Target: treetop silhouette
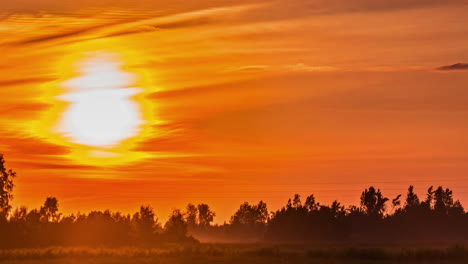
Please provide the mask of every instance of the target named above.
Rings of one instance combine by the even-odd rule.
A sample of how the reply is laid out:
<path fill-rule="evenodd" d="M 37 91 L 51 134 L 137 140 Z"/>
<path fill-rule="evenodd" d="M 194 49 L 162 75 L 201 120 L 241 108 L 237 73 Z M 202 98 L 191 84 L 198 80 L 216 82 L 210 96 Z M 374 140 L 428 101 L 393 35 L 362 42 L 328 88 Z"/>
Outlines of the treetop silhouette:
<path fill-rule="evenodd" d="M 25 206 L 11 210 L 11 202 L 14 185 L 13 180 L 16 175 L 12 170 L 6 169 L 4 157 L 0 154 L 0 233 L 3 237 L 0 241 L 0 248 L 17 247 L 103 245 L 116 246 L 143 245 L 154 245 L 164 243 L 195 243 L 197 238 L 218 241 L 252 242 L 256 241 L 289 242 L 363 242 L 436 241 L 468 241 L 468 216 L 459 200 L 455 200 L 452 189 L 440 187 L 428 187 L 425 200 L 421 201 L 411 185 L 408 189 L 404 200 L 401 194 L 392 199 L 387 198 L 379 189 L 371 186 L 362 192 L 360 198 L 360 206 L 345 206 L 335 200 L 330 205 L 320 204 L 312 193 L 303 200 L 299 194 L 295 194 L 282 208 L 270 213 L 264 200 L 254 204 L 243 202 L 228 222 L 222 225 L 213 225 L 215 214 L 207 204 L 188 204 L 185 211 L 175 209 L 170 215 L 163 227 L 153 208 L 148 205 L 140 207 L 139 211 L 132 215 L 108 211 L 93 211 L 87 214 L 79 214 L 64 215 L 60 213 L 58 198 L 48 197 L 39 209 L 28 210 Z"/>

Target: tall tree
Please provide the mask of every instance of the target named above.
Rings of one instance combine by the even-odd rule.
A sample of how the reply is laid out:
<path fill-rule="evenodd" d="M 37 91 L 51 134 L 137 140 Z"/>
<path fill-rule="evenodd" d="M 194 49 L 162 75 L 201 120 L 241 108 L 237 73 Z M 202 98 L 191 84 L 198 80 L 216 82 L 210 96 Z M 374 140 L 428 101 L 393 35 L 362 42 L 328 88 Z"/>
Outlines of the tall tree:
<path fill-rule="evenodd" d="M 155 229 L 160 228 L 159 224 L 152 207 L 148 205 L 146 206 L 142 206 L 140 207 L 140 211 L 134 214 L 133 217 L 132 221 L 136 224 L 137 230 L 140 234 L 144 234 L 145 237 L 151 237 L 151 236 L 155 231 Z"/>
<path fill-rule="evenodd" d="M 298 208 L 302 206 L 302 205 L 301 201 L 300 196 L 299 194 L 295 194 L 292 204 L 293 208 Z"/>
<path fill-rule="evenodd" d="M 197 223 L 197 219 L 198 209 L 194 204 L 190 203 L 187 206 L 185 216 L 186 221 L 188 226 L 191 227 L 195 226 Z"/>
<path fill-rule="evenodd" d="M 433 192 L 434 196 L 434 209 L 437 213 L 442 214 L 447 214 L 449 209 L 452 208 L 453 204 L 454 204 L 453 199 L 453 191 L 449 189 L 448 188 L 444 190 L 442 186 L 440 186 Z"/>
<path fill-rule="evenodd" d="M 426 198 L 425 202 L 424 203 L 425 207 L 429 210 L 431 210 L 433 201 L 434 199 L 434 191 L 433 186 L 430 186 L 427 191 Z"/>
<path fill-rule="evenodd" d="M 211 211 L 211 210 L 207 204 L 199 204 L 198 207 L 198 215 L 199 225 L 202 226 L 209 226 L 213 221 L 215 216 L 216 216 L 215 212 Z"/>
<path fill-rule="evenodd" d="M 48 197 L 43 205 L 40 210 L 41 218 L 42 221 L 47 222 L 58 222 L 60 218 L 61 214 L 58 213 L 58 200 L 54 197 Z"/>
<path fill-rule="evenodd" d="M 15 178 L 16 174 L 13 170 L 5 168 L 5 162 L 3 154 L 0 154 L 0 221 L 2 218 L 4 221 L 7 217 L 11 209 L 10 203 L 13 198 L 12 192 L 14 187 L 13 179 Z"/>
<path fill-rule="evenodd" d="M 266 203 L 261 201 L 256 205 L 251 205 L 247 202 L 245 202 L 241 205 L 237 211 L 231 218 L 230 223 L 236 225 L 250 225 L 263 224 L 267 222 L 268 218 L 268 212 Z"/>
<path fill-rule="evenodd" d="M 305 206 L 308 211 L 310 212 L 317 211 L 320 206 L 320 204 L 316 202 L 315 198 L 313 194 L 312 194 L 306 198 Z"/>
<path fill-rule="evenodd" d="M 385 211 L 385 205 L 386 203 L 389 199 L 383 196 L 379 188 L 376 190 L 372 185 L 369 189 L 365 189 L 365 190 L 361 195 L 361 206 L 363 206 L 366 211 L 368 215 L 379 216 L 381 216 Z"/>
<path fill-rule="evenodd" d="M 187 229 L 187 224 L 184 219 L 184 217 L 180 210 L 176 209 L 175 209 L 170 216 L 164 227 L 165 229 L 165 233 L 168 237 L 169 239 L 178 240 L 185 238 L 187 235 L 188 230 Z"/>
<path fill-rule="evenodd" d="M 406 200 L 405 208 L 406 210 L 417 207 L 420 203 L 419 198 L 415 192 L 414 194 L 414 188 L 411 184 L 408 189 Z"/>
<path fill-rule="evenodd" d="M 257 219 L 256 217 L 257 223 L 265 223 L 268 221 L 269 217 L 268 209 L 267 208 L 267 204 L 261 200 L 257 205 L 255 209 L 256 211 Z"/>

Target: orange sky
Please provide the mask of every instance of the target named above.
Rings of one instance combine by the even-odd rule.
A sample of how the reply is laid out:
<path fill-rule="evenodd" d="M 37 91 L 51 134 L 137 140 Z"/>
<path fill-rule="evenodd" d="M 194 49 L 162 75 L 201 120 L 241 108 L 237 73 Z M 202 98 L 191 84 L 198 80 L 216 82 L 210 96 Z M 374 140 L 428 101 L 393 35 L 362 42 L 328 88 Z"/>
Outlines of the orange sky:
<path fill-rule="evenodd" d="M 273 211 L 282 205 L 296 192 L 305 195 L 312 193 L 324 204 L 336 199 L 348 204 L 357 204 L 361 190 L 373 184 L 390 197 L 406 192 L 407 185 L 413 184 L 421 195 L 431 185 L 442 185 L 453 188 L 456 196 L 468 205 L 468 66 L 439 67 L 468 62 L 468 2 L 463 0 L 446 1 L 426 0 L 334 0 L 170 1 L 129 0 L 111 1 L 16 0 L 0 2 L 0 152 L 6 155 L 7 165 L 17 171 L 14 206 L 39 207 L 47 196 L 57 196 L 62 212 L 88 211 L 92 209 L 109 209 L 133 212 L 142 204 L 151 204 L 161 219 L 165 219 L 172 208 L 184 207 L 188 203 L 207 202 L 217 213 L 216 222 L 227 221 L 242 201 L 257 202 L 262 198 Z M 117 65 L 115 72 L 132 76 L 131 85 L 123 83 L 121 89 L 138 88 L 139 94 L 132 98 L 141 119 L 138 127 L 131 136 L 107 148 L 88 146 L 57 130 L 58 123 L 71 106 L 63 98 L 81 87 L 83 83 L 67 88 L 69 81 L 85 76 L 82 64 L 101 57 L 110 65 Z M 117 80 L 115 73 L 109 80 Z"/>

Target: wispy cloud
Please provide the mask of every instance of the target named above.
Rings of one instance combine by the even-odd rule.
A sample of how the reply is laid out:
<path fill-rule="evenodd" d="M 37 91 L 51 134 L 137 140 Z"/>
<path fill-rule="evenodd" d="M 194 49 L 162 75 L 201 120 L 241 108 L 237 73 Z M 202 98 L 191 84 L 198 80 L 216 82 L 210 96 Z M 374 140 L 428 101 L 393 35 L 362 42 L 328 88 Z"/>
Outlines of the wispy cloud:
<path fill-rule="evenodd" d="M 61 155 L 69 153 L 69 151 L 67 147 L 49 143 L 43 139 L 35 137 L 29 136 L 24 136 L 10 133 L 10 135 L 2 135 L 0 142 L 0 145 L 8 146 L 6 148 L 10 154 L 19 154 L 19 156 L 28 157 L 34 156 L 49 155 Z"/>
<path fill-rule="evenodd" d="M 35 84 L 39 83 L 48 82 L 54 80 L 54 78 L 46 77 L 39 77 L 35 78 L 26 78 L 20 79 L 0 80 L 0 87 L 15 86 L 20 85 L 31 84 Z"/>
<path fill-rule="evenodd" d="M 30 119 L 38 113 L 47 109 L 51 106 L 45 103 L 39 103 L 19 101 L 14 101 L 4 102 L 0 101 L 0 105 L 1 119 L 4 119 L 4 123 L 7 120 L 13 120 Z"/>
<path fill-rule="evenodd" d="M 246 65 L 244 66 L 232 67 L 228 69 L 228 72 L 254 72 L 263 71 L 268 69 L 271 67 L 268 65 Z"/>
<path fill-rule="evenodd" d="M 321 72 L 334 71 L 339 70 L 335 67 L 329 66 L 315 66 L 307 65 L 303 63 L 299 63 L 297 64 L 289 65 L 285 66 L 286 69 L 291 71 L 295 71 L 314 72 Z"/>
<path fill-rule="evenodd" d="M 468 63 L 458 63 L 450 65 L 445 65 L 437 68 L 437 70 L 444 71 L 468 70 Z"/>
<path fill-rule="evenodd" d="M 105 13 L 101 16 L 95 14 L 91 22 L 87 17 L 75 17 L 75 13 L 69 16 L 69 20 L 75 20 L 75 24 L 70 26 L 70 21 L 62 25 L 54 25 L 55 32 L 48 34 L 39 34 L 36 32 L 26 32 L 34 36 L 20 39 L 5 41 L 3 45 L 12 46 L 38 44 L 45 43 L 53 41 L 66 40 L 70 42 L 82 41 L 150 32 L 160 30 L 177 29 L 194 27 L 222 22 L 225 14 L 240 12 L 252 8 L 252 4 L 226 7 L 212 8 L 162 15 L 157 12 L 146 12 L 141 15 L 131 15 L 126 16 L 120 15 L 115 18 Z M 58 14 L 51 14 L 43 18 L 39 17 L 34 18 L 24 15 L 21 17 L 8 17 L 4 18 L 4 24 L 12 19 L 15 24 L 5 28 L 5 31 L 14 30 L 16 25 L 34 21 L 40 24 L 43 19 L 44 24 L 42 29 L 50 27 L 55 17 L 58 22 L 64 22 L 63 19 L 67 14 L 62 15 Z M 42 28 L 35 27 L 38 32 Z"/>
<path fill-rule="evenodd" d="M 74 30 L 48 35 L 44 35 L 27 39 L 21 40 L 17 42 L 13 43 L 10 43 L 10 45 L 23 45 L 34 44 L 52 41 L 71 37 L 82 35 L 101 28 L 107 27 L 109 25 L 99 25 L 97 26 L 93 26 Z"/>

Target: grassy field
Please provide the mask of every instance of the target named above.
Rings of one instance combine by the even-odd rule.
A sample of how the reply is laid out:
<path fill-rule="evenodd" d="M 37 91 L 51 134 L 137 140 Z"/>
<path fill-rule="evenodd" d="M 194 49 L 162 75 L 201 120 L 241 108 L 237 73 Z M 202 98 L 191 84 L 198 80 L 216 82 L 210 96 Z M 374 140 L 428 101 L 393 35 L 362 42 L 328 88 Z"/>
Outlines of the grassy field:
<path fill-rule="evenodd" d="M 257 263 L 262 264 L 279 263 L 283 264 L 292 263 L 324 264 L 357 263 L 389 263 L 468 263 L 468 249 L 462 246 L 458 246 L 443 248 L 407 248 L 387 247 L 383 248 L 361 247 L 318 247 L 294 245 L 287 245 L 277 246 L 257 244 L 240 245 L 230 244 L 202 244 L 193 246 L 180 246 L 174 245 L 155 248 L 62 248 L 20 249 L 0 251 L 0 263 L 36 264 L 43 263 L 97 264 L 152 263 L 170 264 L 189 263 L 197 264 L 206 263 L 217 263 L 222 264 L 239 263 Z"/>

